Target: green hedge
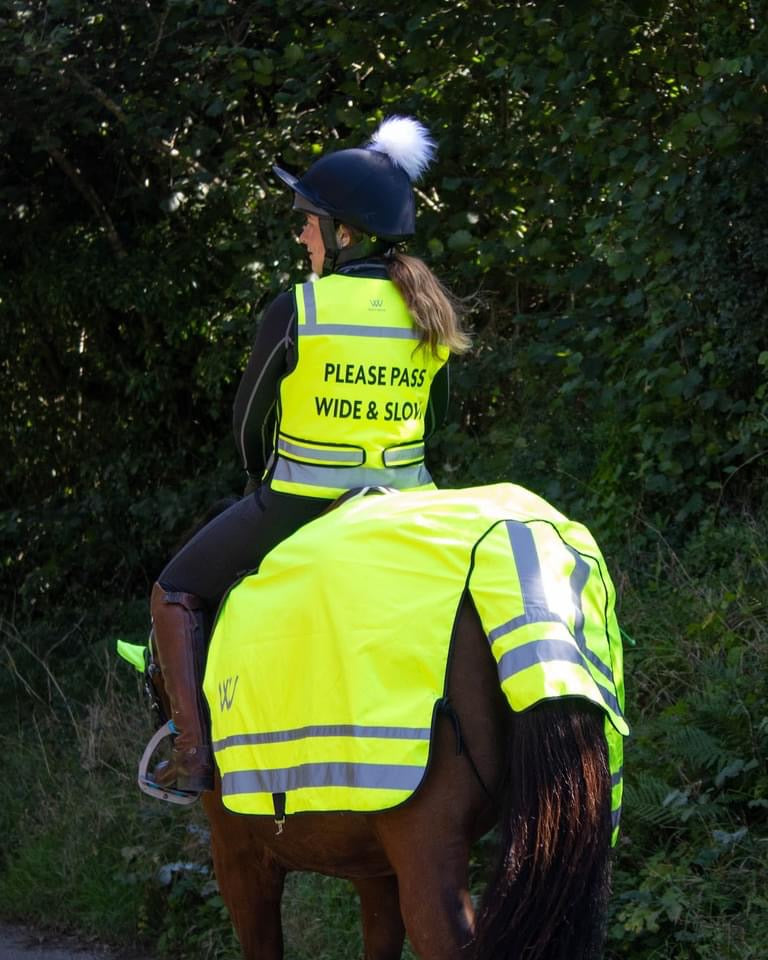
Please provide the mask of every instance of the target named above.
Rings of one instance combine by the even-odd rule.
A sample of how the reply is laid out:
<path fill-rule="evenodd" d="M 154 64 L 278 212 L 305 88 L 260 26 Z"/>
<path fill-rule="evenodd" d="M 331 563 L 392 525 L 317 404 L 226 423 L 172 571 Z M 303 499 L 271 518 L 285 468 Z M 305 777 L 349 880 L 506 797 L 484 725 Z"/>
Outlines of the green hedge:
<path fill-rule="evenodd" d="M 305 274 L 287 196 L 268 171 L 274 161 L 299 169 L 328 147 L 358 144 L 384 114 L 411 113 L 427 122 L 440 144 L 439 161 L 419 188 L 420 233 L 412 245 L 469 304 L 477 349 L 455 368 L 454 409 L 431 454 L 438 480 L 451 484 L 510 479 L 529 485 L 588 523 L 611 543 L 644 536 L 649 521 L 678 542 L 704 516 L 732 503 L 759 502 L 768 427 L 765 390 L 767 214 L 763 153 L 768 67 L 766 28 L 746 2 L 591 2 L 506 5 L 429 0 L 413 12 L 354 3 L 341 18 L 318 0 L 259 3 L 177 0 L 163 7 L 61 0 L 8 4 L 0 22 L 0 79 L 5 118 L 0 135 L 0 337 L 2 356 L 0 441 L 7 452 L 0 526 L 3 591 L 13 609 L 32 610 L 98 590 L 129 597 L 144 592 L 180 531 L 210 500 L 243 486 L 229 428 L 232 395 L 262 308 L 277 291 Z"/>

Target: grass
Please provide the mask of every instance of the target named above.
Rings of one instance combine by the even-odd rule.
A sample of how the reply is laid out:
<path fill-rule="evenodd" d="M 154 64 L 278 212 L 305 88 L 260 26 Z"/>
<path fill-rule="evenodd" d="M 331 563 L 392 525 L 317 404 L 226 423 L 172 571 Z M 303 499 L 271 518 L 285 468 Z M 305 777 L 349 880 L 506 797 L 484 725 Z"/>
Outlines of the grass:
<path fill-rule="evenodd" d="M 149 718 L 140 701 L 135 675 L 123 670 L 104 642 L 93 642 L 84 657 L 72 662 L 64 661 L 60 675 L 15 629 L 4 623 L 2 650 L 8 667 L 4 684 L 13 686 L 10 697 L 4 689 L 0 744 L 5 762 L 0 827 L 6 840 L 0 858 L 0 901 L 4 917 L 59 930 L 75 928 L 104 942 L 142 944 L 147 938 L 146 922 L 153 896 L 153 874 L 164 857 L 176 856 L 184 842 L 184 827 L 161 808 L 153 808 L 141 798 L 134 784 L 139 747 L 150 735 Z"/>

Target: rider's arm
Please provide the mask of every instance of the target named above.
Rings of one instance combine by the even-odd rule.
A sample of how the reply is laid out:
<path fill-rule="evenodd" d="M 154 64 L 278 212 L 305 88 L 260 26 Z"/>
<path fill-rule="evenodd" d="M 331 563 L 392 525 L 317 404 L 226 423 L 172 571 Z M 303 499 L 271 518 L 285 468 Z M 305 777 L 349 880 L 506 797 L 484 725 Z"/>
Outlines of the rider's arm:
<path fill-rule="evenodd" d="M 445 422 L 448 410 L 450 391 L 450 385 L 449 362 L 442 366 L 433 379 L 431 386 L 428 405 L 425 418 L 425 438 L 430 437 Z"/>
<path fill-rule="evenodd" d="M 261 480 L 273 449 L 279 380 L 287 371 L 293 350 L 295 310 L 293 292 L 286 292 L 279 295 L 265 311 L 246 367 L 237 390 L 233 410 L 233 427 L 236 446 L 249 477 L 255 480 Z"/>

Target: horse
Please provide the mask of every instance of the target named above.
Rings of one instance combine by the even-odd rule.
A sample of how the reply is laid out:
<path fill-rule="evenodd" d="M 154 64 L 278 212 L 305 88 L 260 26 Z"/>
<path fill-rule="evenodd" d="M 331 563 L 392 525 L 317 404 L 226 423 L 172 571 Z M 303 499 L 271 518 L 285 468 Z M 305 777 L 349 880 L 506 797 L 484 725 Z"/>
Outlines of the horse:
<path fill-rule="evenodd" d="M 436 721 L 428 767 L 421 785 L 405 804 L 377 813 L 308 813 L 289 818 L 281 832 L 270 817 L 233 814 L 224 807 L 218 773 L 213 791 L 201 794 L 210 829 L 212 860 L 219 889 L 238 937 L 244 960 L 282 960 L 281 898 L 288 871 L 310 871 L 351 880 L 359 896 L 365 960 L 398 960 L 407 935 L 419 960 L 597 960 L 601 956 L 610 879 L 611 786 L 602 710 L 577 697 L 542 702 L 521 713 L 513 713 L 501 691 L 496 666 L 470 596 L 465 592 L 454 627 L 444 703 Z M 472 844 L 496 825 L 499 851 L 478 906 L 469 893 L 469 861 Z M 169 708 L 160 683 L 154 682 L 163 707 Z"/>

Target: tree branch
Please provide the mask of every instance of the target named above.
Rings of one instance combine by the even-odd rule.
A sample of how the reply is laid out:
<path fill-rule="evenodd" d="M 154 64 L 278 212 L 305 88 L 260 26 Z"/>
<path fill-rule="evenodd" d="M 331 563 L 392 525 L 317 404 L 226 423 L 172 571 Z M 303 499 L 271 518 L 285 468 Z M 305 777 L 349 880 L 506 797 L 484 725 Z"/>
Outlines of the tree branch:
<path fill-rule="evenodd" d="M 214 176 L 201 164 L 192 157 L 183 157 L 173 144 L 163 140 L 153 139 L 148 141 L 156 151 L 165 157 L 175 158 L 180 157 L 192 172 L 204 175 L 212 185 L 221 186 L 223 180 Z M 107 94 L 74 68 L 70 68 L 72 74 L 75 78 L 96 100 L 119 120 L 123 125 L 128 126 L 129 119 L 120 106 Z"/>
<path fill-rule="evenodd" d="M 91 185 L 85 181 L 79 172 L 60 149 L 49 142 L 45 142 L 45 149 L 69 179 L 87 203 L 103 228 L 115 255 L 119 259 L 126 257 L 126 251 L 114 225 L 104 205 Z"/>

